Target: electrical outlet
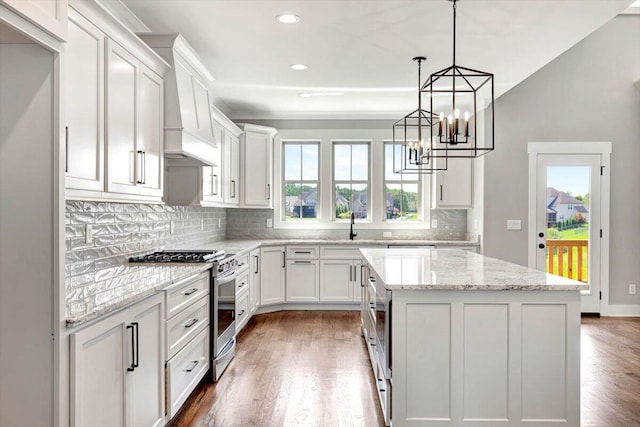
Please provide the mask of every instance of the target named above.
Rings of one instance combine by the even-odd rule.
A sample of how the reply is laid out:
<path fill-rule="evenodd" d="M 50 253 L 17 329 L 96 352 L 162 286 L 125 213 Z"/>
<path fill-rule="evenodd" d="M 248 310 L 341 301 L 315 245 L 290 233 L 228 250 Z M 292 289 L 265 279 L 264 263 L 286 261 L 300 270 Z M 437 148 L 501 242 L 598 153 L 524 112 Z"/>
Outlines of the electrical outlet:
<path fill-rule="evenodd" d="M 201 219 L 200 226 L 201 230 L 204 230 L 204 219 Z"/>
<path fill-rule="evenodd" d="M 93 228 L 92 224 L 85 224 L 85 243 L 88 244 L 92 243 L 93 239 L 93 235 L 91 234 L 93 233 L 92 226 Z"/>
<path fill-rule="evenodd" d="M 383 237 L 386 238 L 391 238 L 392 236 L 392 232 L 388 231 L 387 232 L 383 232 Z"/>
<path fill-rule="evenodd" d="M 437 228 L 437 219 L 431 219 L 431 228 Z"/>
<path fill-rule="evenodd" d="M 629 284 L 629 294 L 631 295 L 635 295 L 637 290 L 637 288 L 636 284 Z"/>
<path fill-rule="evenodd" d="M 269 228 L 273 227 L 273 220 L 270 218 L 266 220 L 266 226 Z"/>
<path fill-rule="evenodd" d="M 169 226 L 170 224 L 169 230 L 170 228 L 170 234 L 174 234 L 175 229 L 175 225 L 174 221 L 170 221 L 170 222 Z"/>

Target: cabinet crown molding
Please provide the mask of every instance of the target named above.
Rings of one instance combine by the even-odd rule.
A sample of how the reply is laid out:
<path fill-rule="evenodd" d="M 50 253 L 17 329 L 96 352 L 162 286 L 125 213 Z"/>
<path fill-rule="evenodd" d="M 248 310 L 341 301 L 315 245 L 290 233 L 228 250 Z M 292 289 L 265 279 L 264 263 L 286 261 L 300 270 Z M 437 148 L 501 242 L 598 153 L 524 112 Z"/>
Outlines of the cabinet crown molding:
<path fill-rule="evenodd" d="M 265 126 L 246 123 L 238 123 L 237 126 L 245 132 L 253 132 L 267 134 L 273 137 L 278 133 L 277 129 L 270 127 Z"/>

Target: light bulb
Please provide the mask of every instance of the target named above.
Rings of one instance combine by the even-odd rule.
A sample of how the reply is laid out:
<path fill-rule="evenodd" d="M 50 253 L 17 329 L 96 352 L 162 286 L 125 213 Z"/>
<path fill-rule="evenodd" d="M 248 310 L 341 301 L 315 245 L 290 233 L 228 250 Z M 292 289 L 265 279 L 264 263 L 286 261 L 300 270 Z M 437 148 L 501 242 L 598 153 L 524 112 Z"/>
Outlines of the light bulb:
<path fill-rule="evenodd" d="M 439 118 L 440 121 L 442 122 L 444 119 L 444 112 L 441 112 Z"/>
<path fill-rule="evenodd" d="M 469 112 L 465 112 L 464 115 L 465 122 L 466 121 L 468 121 L 470 117 L 470 116 Z"/>
<path fill-rule="evenodd" d="M 453 118 L 451 114 L 449 114 L 448 117 L 448 121 L 451 123 L 453 123 Z"/>
<path fill-rule="evenodd" d="M 459 119 L 460 115 L 460 110 L 458 109 L 457 108 L 454 112 L 456 120 L 457 119 Z"/>

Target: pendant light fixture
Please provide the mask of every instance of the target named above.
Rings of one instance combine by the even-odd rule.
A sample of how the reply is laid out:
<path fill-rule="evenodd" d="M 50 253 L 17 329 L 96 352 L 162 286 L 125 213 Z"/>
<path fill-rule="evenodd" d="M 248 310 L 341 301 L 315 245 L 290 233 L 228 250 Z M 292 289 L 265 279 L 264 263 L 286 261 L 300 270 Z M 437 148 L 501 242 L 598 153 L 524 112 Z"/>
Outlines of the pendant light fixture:
<path fill-rule="evenodd" d="M 425 94 L 430 100 L 430 108 L 438 117 L 437 122 L 431 128 L 430 136 L 433 144 L 431 148 L 431 156 L 435 158 L 475 158 L 494 150 L 494 89 L 493 74 L 457 65 L 456 60 L 456 18 L 457 0 L 447 0 L 453 3 L 453 65 L 430 75 L 421 88 L 421 93 Z M 484 116 L 488 115 L 489 121 L 485 121 Z M 484 124 L 489 125 L 489 129 L 484 129 Z"/>
<path fill-rule="evenodd" d="M 429 174 L 447 169 L 447 162 L 446 157 L 437 160 L 432 157 L 433 141 L 431 129 L 438 122 L 438 117 L 429 111 L 422 109 L 422 94 L 420 89 L 421 81 L 421 64 L 427 57 L 419 56 L 412 59 L 418 63 L 418 108 L 393 124 L 393 167 L 394 173 L 411 174 Z"/>

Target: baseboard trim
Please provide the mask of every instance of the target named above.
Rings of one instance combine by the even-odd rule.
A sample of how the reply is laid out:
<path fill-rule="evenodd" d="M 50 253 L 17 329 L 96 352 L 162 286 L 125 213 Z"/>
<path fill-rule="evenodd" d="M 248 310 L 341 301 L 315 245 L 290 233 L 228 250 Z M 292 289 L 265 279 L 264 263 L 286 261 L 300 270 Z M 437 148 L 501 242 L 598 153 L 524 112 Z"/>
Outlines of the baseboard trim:
<path fill-rule="evenodd" d="M 360 303 L 330 304 L 309 303 L 309 304 L 300 303 L 296 304 L 287 303 L 283 304 L 279 304 L 259 307 L 254 314 L 259 314 L 270 313 L 280 311 L 303 310 L 312 310 L 317 311 L 321 310 L 342 311 L 359 311 L 361 308 Z"/>
<path fill-rule="evenodd" d="M 602 311 L 601 315 L 605 317 L 640 317 L 640 305 L 608 305 L 602 307 Z"/>

